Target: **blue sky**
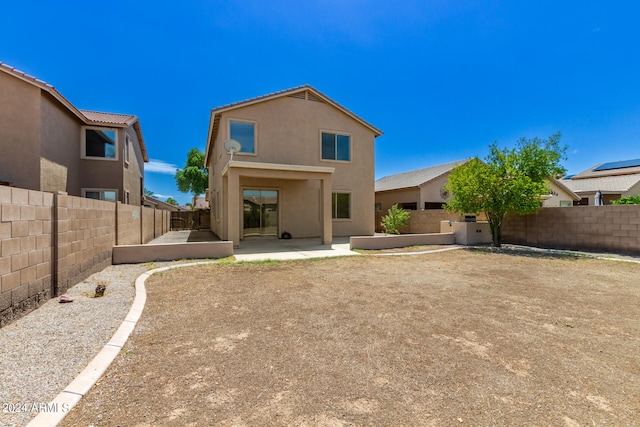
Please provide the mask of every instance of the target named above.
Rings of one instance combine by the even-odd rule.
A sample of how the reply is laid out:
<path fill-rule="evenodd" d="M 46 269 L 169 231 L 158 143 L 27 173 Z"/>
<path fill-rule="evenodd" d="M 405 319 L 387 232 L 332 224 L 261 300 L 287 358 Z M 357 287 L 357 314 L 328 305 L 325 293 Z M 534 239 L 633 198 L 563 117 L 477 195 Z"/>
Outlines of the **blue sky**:
<path fill-rule="evenodd" d="M 146 166 L 145 185 L 161 197 L 171 196 L 185 204 L 191 196 L 178 192 L 172 177 L 175 167 L 183 165 L 190 147 L 205 148 L 210 109 L 221 105 L 304 84 L 310 84 L 385 132 L 376 141 L 376 178 L 477 155 L 484 158 L 491 142 L 510 147 L 521 137 L 546 137 L 559 130 L 568 149 L 567 172 L 576 173 L 600 162 L 640 158 L 640 1 L 519 1 L 439 1 L 284 0 L 256 1 L 47 1 L 37 0 L 3 4 L 0 60 L 53 85 L 78 108 L 138 115 L 152 163 Z"/>

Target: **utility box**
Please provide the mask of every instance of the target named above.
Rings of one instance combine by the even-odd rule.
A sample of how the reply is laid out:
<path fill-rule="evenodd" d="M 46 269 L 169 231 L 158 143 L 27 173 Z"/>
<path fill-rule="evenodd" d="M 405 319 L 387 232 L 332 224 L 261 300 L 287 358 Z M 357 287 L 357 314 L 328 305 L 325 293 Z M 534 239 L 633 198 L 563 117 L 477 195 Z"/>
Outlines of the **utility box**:
<path fill-rule="evenodd" d="M 492 242 L 492 238 L 489 223 L 485 221 L 477 222 L 441 221 L 440 233 L 446 233 L 453 232 L 455 237 L 455 243 L 461 245 L 477 245 L 488 244 Z"/>

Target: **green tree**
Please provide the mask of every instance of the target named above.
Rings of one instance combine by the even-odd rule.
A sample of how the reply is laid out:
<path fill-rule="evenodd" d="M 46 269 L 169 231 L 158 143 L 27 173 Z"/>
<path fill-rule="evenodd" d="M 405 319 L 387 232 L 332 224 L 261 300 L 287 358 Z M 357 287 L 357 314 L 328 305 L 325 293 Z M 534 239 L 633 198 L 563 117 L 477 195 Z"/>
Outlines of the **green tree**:
<path fill-rule="evenodd" d="M 154 192 L 149 189 L 145 187 L 144 186 L 143 192 L 144 190 L 144 195 L 152 197 L 154 194 Z"/>
<path fill-rule="evenodd" d="M 490 153 L 483 162 L 476 157 L 468 162 L 455 168 L 452 172 L 445 187 L 451 193 L 451 199 L 445 204 L 445 209 L 451 212 L 478 214 L 483 211 L 488 219 L 492 235 L 493 246 L 501 247 L 502 224 L 506 215 L 511 213 L 526 214 L 535 213 L 541 206 L 540 197 L 550 191 L 548 178 L 561 176 L 566 171 L 559 163 L 565 157 L 566 147 L 559 146 L 560 132 L 545 139 L 536 138 L 532 139 L 521 138 L 514 149 L 500 149 L 495 142 L 490 147 Z"/>
<path fill-rule="evenodd" d="M 170 204 L 177 207 L 178 203 L 174 198 L 170 197 L 168 197 L 166 201 L 166 203 Z"/>
<path fill-rule="evenodd" d="M 385 233 L 390 234 L 400 234 L 399 229 L 403 227 L 408 223 L 410 216 L 410 212 L 398 207 L 399 205 L 395 204 L 388 210 L 388 214 L 382 217 L 381 221 L 381 225 Z"/>
<path fill-rule="evenodd" d="M 617 200 L 613 200 L 611 205 L 640 205 L 640 195 L 635 195 L 637 196 L 626 196 L 621 198 Z"/>
<path fill-rule="evenodd" d="M 204 153 L 196 148 L 192 148 L 188 154 L 184 169 L 176 169 L 175 179 L 180 192 L 193 194 L 193 201 L 192 206 L 195 206 L 195 202 L 198 196 L 204 193 L 208 187 L 208 171 L 204 164 Z"/>

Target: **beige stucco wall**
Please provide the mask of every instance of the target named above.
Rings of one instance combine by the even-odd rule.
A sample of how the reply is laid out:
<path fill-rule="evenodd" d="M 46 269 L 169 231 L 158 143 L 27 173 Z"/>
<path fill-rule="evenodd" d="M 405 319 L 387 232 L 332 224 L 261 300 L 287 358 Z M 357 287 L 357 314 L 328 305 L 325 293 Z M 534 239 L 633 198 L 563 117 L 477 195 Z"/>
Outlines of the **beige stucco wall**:
<path fill-rule="evenodd" d="M 71 115 L 66 108 L 62 106 L 48 94 L 43 93 L 41 97 L 41 158 L 40 162 L 41 166 L 40 180 L 42 191 L 64 191 L 71 195 L 80 196 L 81 181 L 80 170 L 80 137 L 81 121 L 76 117 Z"/>
<path fill-rule="evenodd" d="M 420 186 L 420 202 L 418 208 L 423 210 L 425 202 L 430 203 L 444 203 L 447 201 L 441 195 L 441 190 L 447 181 L 450 173 L 446 173 Z"/>
<path fill-rule="evenodd" d="M 0 143 L 3 151 L 0 157 L 0 181 L 7 181 L 18 187 L 35 190 L 40 190 L 39 176 L 40 172 L 40 89 L 19 79 L 0 71 Z"/>
<path fill-rule="evenodd" d="M 141 179 L 144 174 L 144 162 L 138 137 L 133 127 L 124 128 L 122 132 L 129 136 L 130 140 L 130 148 L 129 165 L 125 164 L 124 159 L 124 151 L 125 147 L 124 140 L 120 147 L 121 153 L 120 157 L 123 170 L 123 189 L 130 192 L 130 204 L 138 206 L 142 204 L 141 194 L 142 196 Z M 119 198 L 122 202 L 124 199 L 124 194 Z"/>
<path fill-rule="evenodd" d="M 543 199 L 542 207 L 560 207 L 562 202 L 568 202 L 571 207 L 573 204 L 573 200 L 570 194 L 568 193 L 562 188 L 552 181 L 549 182 L 551 190 L 551 197 Z"/>
<path fill-rule="evenodd" d="M 106 129 L 117 129 L 117 145 L 116 149 L 117 155 L 117 160 L 105 159 L 81 159 L 80 166 L 82 181 L 81 185 L 82 189 L 102 189 L 117 190 L 117 197 L 119 201 L 124 201 L 123 184 L 123 156 L 122 147 L 124 146 L 125 134 L 125 129 L 105 126 Z M 79 158 L 81 155 L 80 146 L 77 152 Z"/>
<path fill-rule="evenodd" d="M 420 207 L 420 193 L 418 188 L 412 188 L 410 189 L 404 189 L 379 192 L 375 193 L 375 203 L 380 205 L 381 211 L 385 213 L 395 204 L 408 203 L 417 203 L 418 210 Z"/>
<path fill-rule="evenodd" d="M 221 203 L 219 211 L 213 206 L 211 228 L 218 235 L 224 238 L 226 232 L 223 219 L 215 217 L 217 211 L 222 214 L 227 208 L 224 204 L 225 196 L 222 173 L 230 157 L 221 146 L 229 137 L 229 121 L 233 119 L 254 121 L 256 132 L 256 155 L 236 153 L 233 160 L 238 161 L 326 167 L 336 168 L 332 178 L 332 192 L 346 192 L 351 194 L 351 218 L 347 220 L 333 220 L 333 236 L 373 234 L 374 206 L 374 135 L 373 131 L 339 110 L 326 103 L 289 97 L 283 97 L 222 113 L 216 141 L 210 164 L 210 197 L 215 203 Z M 319 181 L 311 181 L 304 185 L 292 182 L 281 187 L 281 207 L 282 223 L 293 235 L 317 235 L 316 226 L 319 206 Z M 351 138 L 351 162 L 321 160 L 321 131 L 349 134 Z M 218 193 L 221 200 L 215 200 Z M 285 228 L 280 228 L 280 234 Z"/>

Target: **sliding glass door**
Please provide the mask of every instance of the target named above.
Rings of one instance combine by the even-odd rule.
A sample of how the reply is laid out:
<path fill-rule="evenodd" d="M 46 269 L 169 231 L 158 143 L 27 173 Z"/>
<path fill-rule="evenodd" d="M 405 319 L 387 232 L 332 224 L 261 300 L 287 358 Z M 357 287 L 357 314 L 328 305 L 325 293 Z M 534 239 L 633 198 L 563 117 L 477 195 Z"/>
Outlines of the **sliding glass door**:
<path fill-rule="evenodd" d="M 243 236 L 278 236 L 278 190 L 243 190 Z"/>

